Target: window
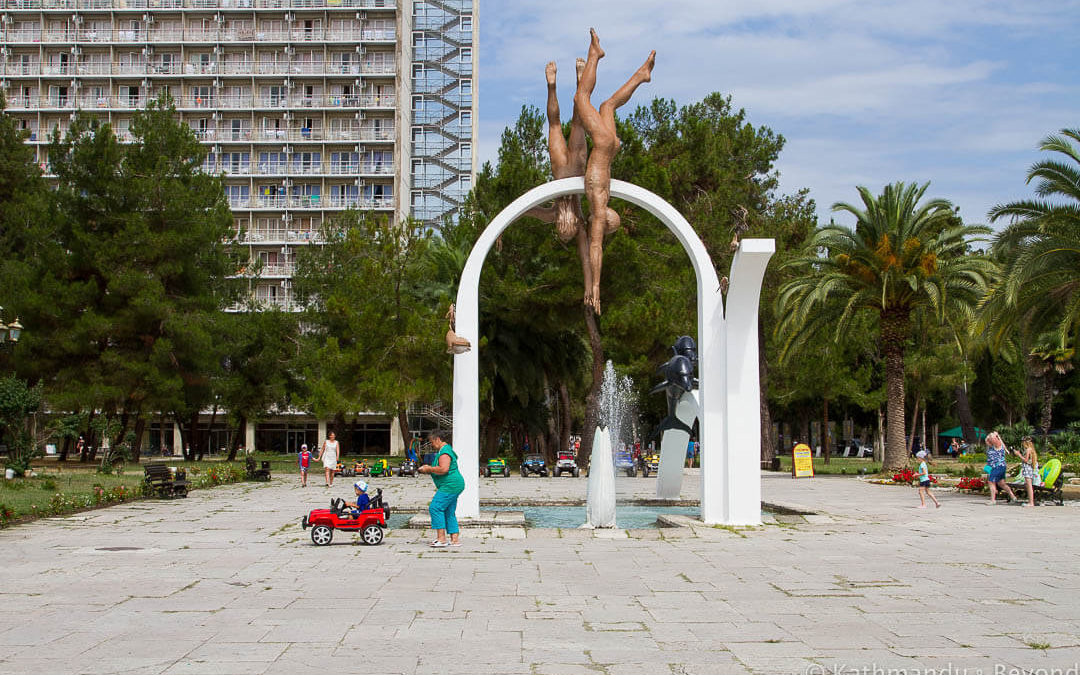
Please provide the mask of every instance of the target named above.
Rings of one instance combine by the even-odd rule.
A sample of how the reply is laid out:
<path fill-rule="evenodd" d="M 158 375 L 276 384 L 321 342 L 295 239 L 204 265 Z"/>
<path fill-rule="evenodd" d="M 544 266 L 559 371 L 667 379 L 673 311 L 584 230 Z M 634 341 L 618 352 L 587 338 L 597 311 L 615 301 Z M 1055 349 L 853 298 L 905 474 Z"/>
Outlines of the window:
<path fill-rule="evenodd" d="M 460 90 L 461 94 L 466 95 L 472 95 L 472 82 L 471 78 L 466 80 L 461 80 L 459 84 L 460 84 Z"/>
<path fill-rule="evenodd" d="M 463 127 L 471 127 L 472 123 L 471 118 L 471 112 L 463 112 L 459 114 L 460 125 Z"/>
<path fill-rule="evenodd" d="M 461 17 L 459 27 L 462 32 L 471 32 L 473 29 L 473 19 L 470 15 Z"/>
<path fill-rule="evenodd" d="M 460 61 L 464 63 L 471 63 L 472 59 L 472 48 L 462 48 L 460 51 Z"/>

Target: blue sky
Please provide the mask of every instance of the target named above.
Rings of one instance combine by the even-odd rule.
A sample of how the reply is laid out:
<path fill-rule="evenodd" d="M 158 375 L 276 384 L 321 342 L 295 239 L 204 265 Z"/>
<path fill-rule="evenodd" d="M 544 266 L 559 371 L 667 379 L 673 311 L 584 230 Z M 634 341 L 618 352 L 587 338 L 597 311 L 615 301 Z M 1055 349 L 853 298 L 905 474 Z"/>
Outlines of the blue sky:
<path fill-rule="evenodd" d="M 594 102 L 602 101 L 638 67 L 651 48 L 658 51 L 652 82 L 642 86 L 622 114 L 656 97 L 672 98 L 681 105 L 698 101 L 713 90 L 733 95 L 733 106 L 745 108 L 752 125 L 768 125 L 788 141 L 778 163 L 782 193 L 808 187 L 822 217 L 829 219 L 834 201 L 858 202 L 855 185 L 867 185 L 876 194 L 884 184 L 898 180 L 932 182 L 927 196 L 951 199 L 968 222 L 981 224 L 992 205 L 1032 196 L 1025 182 L 1027 168 L 1041 157 L 1036 145 L 1047 134 L 1080 126 L 1080 0 L 907 0 L 900 2 L 837 0 L 694 0 L 661 2 L 636 0 L 481 0 L 479 16 L 479 159 L 494 162 L 503 128 L 513 124 L 523 104 L 545 105 L 544 64 L 552 59 L 558 63 L 560 100 L 566 119 L 572 103 L 574 58 L 586 55 L 589 26 L 596 27 L 607 55 L 601 62 Z"/>

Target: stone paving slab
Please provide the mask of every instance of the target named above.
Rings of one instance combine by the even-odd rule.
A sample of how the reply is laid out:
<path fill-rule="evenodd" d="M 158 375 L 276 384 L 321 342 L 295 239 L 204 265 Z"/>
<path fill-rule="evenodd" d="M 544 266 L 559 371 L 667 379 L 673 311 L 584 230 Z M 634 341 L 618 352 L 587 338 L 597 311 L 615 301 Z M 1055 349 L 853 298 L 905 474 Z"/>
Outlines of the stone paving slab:
<path fill-rule="evenodd" d="M 338 533 L 332 546 L 316 547 L 299 525 L 301 515 L 349 492 L 349 484 L 300 488 L 295 477 L 192 493 L 187 500 L 139 502 L 0 530 L 0 673 L 259 673 L 419 673 L 596 674 L 828 673 L 892 668 L 921 673 L 930 668 L 981 668 L 984 673 L 1075 667 L 1080 661 L 1080 544 L 1077 503 L 1033 509 L 987 505 L 978 497 L 940 490 L 941 510 L 919 510 L 914 488 L 870 484 L 853 478 L 792 479 L 768 473 L 761 478 L 766 502 L 797 506 L 802 514 L 780 513 L 758 528 L 716 528 L 689 521 L 682 527 L 642 530 L 527 529 L 496 521 L 463 532 L 461 549 L 429 549 L 430 529 L 395 530 L 377 547 L 365 547 L 354 534 Z M 481 495 L 506 506 L 527 500 L 580 503 L 586 479 L 511 478 L 481 479 Z M 426 478 L 377 479 L 390 506 L 423 514 L 433 488 Z M 619 478 L 615 487 L 620 501 L 650 498 L 655 480 Z M 682 498 L 697 499 L 697 472 L 687 469 Z"/>

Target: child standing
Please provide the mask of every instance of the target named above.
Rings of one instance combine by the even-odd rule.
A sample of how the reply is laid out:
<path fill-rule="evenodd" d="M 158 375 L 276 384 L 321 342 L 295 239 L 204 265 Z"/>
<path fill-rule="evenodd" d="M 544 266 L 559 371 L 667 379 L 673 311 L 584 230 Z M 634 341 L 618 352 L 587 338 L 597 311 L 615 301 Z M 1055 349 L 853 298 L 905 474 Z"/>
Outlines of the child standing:
<path fill-rule="evenodd" d="M 1020 457 L 1022 462 L 1021 475 L 1025 482 L 1028 498 L 1028 502 L 1022 505 L 1025 507 L 1035 507 L 1033 485 L 1037 479 L 1039 471 L 1038 462 L 1038 456 L 1031 436 L 1024 438 L 1022 442 L 1022 450 L 1015 453 Z"/>
<path fill-rule="evenodd" d="M 916 454 L 916 458 L 920 460 L 919 469 L 919 493 L 921 505 L 917 508 L 927 509 L 925 498 L 928 497 L 934 502 L 936 508 L 940 508 L 940 504 L 930 491 L 931 480 L 928 470 L 928 456 L 926 450 L 921 450 Z"/>
<path fill-rule="evenodd" d="M 306 487 L 307 483 L 308 470 L 310 465 L 311 455 L 306 444 L 302 444 L 301 447 L 298 458 L 300 473 L 302 487 Z"/>

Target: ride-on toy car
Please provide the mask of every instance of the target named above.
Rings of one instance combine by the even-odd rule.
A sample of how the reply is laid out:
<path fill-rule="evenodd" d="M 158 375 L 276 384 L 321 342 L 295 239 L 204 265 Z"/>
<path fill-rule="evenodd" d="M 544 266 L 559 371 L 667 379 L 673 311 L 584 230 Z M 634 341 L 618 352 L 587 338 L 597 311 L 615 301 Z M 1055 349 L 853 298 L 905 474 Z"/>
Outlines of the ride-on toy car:
<path fill-rule="evenodd" d="M 311 526 L 311 539 L 315 545 L 322 546 L 330 544 L 335 530 L 360 532 L 363 542 L 368 545 L 377 545 L 382 542 L 390 511 L 390 507 L 383 502 L 381 489 L 377 489 L 370 503 L 369 508 L 363 511 L 355 518 L 350 515 L 350 510 L 344 506 L 345 501 L 339 497 L 331 500 L 329 509 L 315 509 L 302 518 L 302 526 L 304 530 Z"/>
<path fill-rule="evenodd" d="M 382 476 L 388 477 L 393 475 L 388 459 L 379 459 L 374 461 L 368 471 L 368 475 L 373 477 Z"/>
<path fill-rule="evenodd" d="M 337 476 L 352 477 L 358 474 L 357 473 L 354 464 L 349 464 L 344 458 L 340 458 L 335 468 L 334 475 Z"/>
<path fill-rule="evenodd" d="M 416 462 L 410 459 L 406 459 L 397 469 L 396 472 L 399 477 L 407 475 L 414 476 L 418 475 L 418 468 Z"/>
<path fill-rule="evenodd" d="M 622 449 L 615 453 L 614 461 L 615 471 L 624 473 L 629 477 L 636 477 L 638 470 L 637 464 L 634 459 L 631 453 L 628 449 Z"/>
<path fill-rule="evenodd" d="M 527 477 L 532 474 L 537 474 L 546 477 L 548 476 L 548 471 L 544 457 L 538 453 L 529 453 L 525 458 L 521 465 L 521 473 L 522 477 Z"/>
<path fill-rule="evenodd" d="M 580 477 L 580 470 L 575 460 L 573 453 L 566 451 L 560 451 L 553 472 L 554 476 L 558 477 L 565 473 L 569 473 L 574 477 Z"/>
<path fill-rule="evenodd" d="M 481 469 L 481 475 L 488 477 L 495 475 L 509 476 L 510 471 L 504 459 L 500 458 L 493 458 L 488 460 L 486 466 Z"/>
<path fill-rule="evenodd" d="M 648 477 L 650 474 L 654 475 L 658 473 L 660 458 L 661 457 L 657 454 L 645 456 L 642 468 L 644 477 Z"/>

